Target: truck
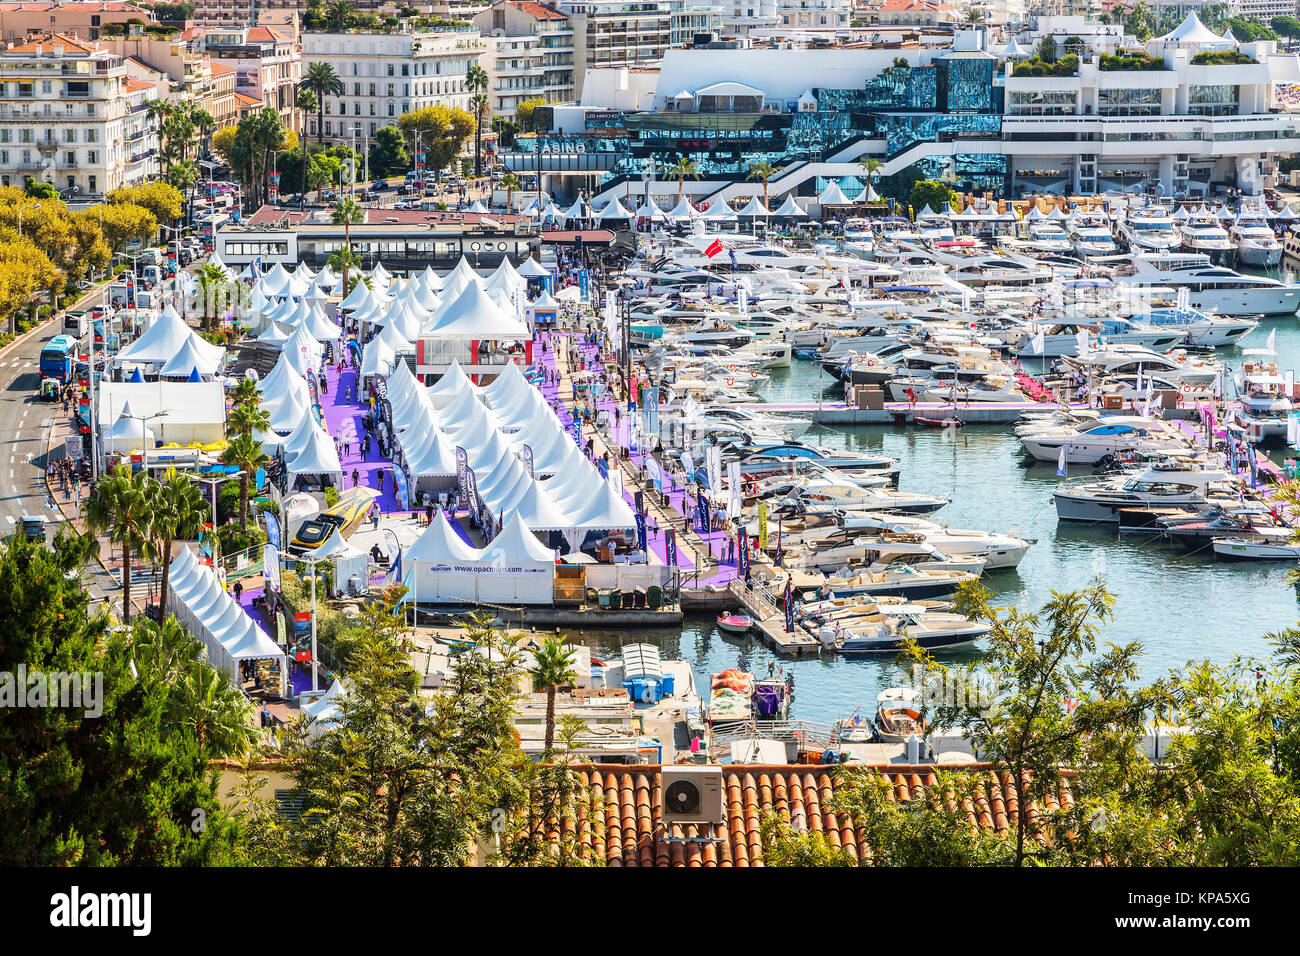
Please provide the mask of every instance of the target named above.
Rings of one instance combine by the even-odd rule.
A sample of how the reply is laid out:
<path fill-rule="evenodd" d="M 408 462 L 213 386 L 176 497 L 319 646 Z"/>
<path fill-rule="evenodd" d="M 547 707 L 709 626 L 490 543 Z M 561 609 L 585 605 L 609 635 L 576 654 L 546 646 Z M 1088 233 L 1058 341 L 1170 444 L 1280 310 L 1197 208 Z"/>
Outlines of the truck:
<path fill-rule="evenodd" d="M 63 332 L 71 335 L 79 339 L 83 338 L 87 333 L 89 320 L 86 310 L 69 310 L 64 313 L 61 326 Z"/>

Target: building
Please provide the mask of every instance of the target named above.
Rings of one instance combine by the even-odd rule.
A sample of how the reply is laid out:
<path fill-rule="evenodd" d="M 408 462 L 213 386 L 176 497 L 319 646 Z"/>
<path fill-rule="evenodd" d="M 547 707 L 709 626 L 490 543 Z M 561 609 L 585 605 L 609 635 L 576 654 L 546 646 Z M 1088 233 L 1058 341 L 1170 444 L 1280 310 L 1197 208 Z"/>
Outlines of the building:
<path fill-rule="evenodd" d="M 895 27 L 950 27 L 963 20 L 963 14 L 956 7 L 934 0 L 887 0 L 871 12 L 867 19 L 871 25 Z"/>
<path fill-rule="evenodd" d="M 219 60 L 213 60 L 210 64 L 212 79 L 212 88 L 211 101 L 207 109 L 214 121 L 214 130 L 237 124 L 241 114 L 237 103 L 236 72 L 235 68 Z"/>
<path fill-rule="evenodd" d="M 300 17 L 307 8 L 307 0 L 189 0 L 197 7 L 192 19 L 197 25 L 224 28 L 245 28 L 260 25 L 283 24 L 288 16 Z M 349 0 L 361 12 L 379 12 L 381 7 L 395 5 L 389 0 Z"/>
<path fill-rule="evenodd" d="M 157 147 L 148 130 L 142 132 L 142 115 L 150 90 L 132 85 L 121 56 L 66 35 L 53 34 L 0 51 L 0 185 L 21 185 L 27 175 L 54 185 L 67 197 L 98 198 L 118 187 L 132 183 L 147 172 L 147 159 Z"/>
<path fill-rule="evenodd" d="M 0 2 L 0 41 L 6 44 L 25 41 L 30 37 L 56 33 L 88 40 L 98 40 L 102 27 L 108 24 L 124 23 L 131 18 L 152 24 L 155 20 L 149 9 L 133 3 L 114 0 L 84 0 L 80 2 L 60 2 Z"/>
<path fill-rule="evenodd" d="M 520 102 L 532 98 L 539 98 L 551 103 L 574 99 L 574 32 L 567 16 L 532 0 L 503 0 L 474 16 L 473 25 L 483 33 L 489 50 L 483 62 L 491 77 L 490 108 L 494 115 L 509 117 Z"/>
<path fill-rule="evenodd" d="M 781 27 L 789 30 L 803 28 L 822 30 L 830 29 L 845 30 L 850 26 L 852 15 L 852 0 L 778 0 L 776 11 Z"/>
<path fill-rule="evenodd" d="M 398 118 L 408 112 L 440 104 L 470 110 L 471 93 L 466 87 L 466 72 L 487 53 L 487 44 L 475 29 L 400 33 L 354 33 L 303 32 L 302 37 L 302 64 L 321 62 L 331 65 L 345 87 L 342 96 L 325 96 L 323 137 L 342 142 L 353 136 L 370 140 L 382 126 L 395 125 Z M 307 117 L 308 136 L 315 137 L 317 116 Z"/>
<path fill-rule="evenodd" d="M 513 169 L 542 173 L 548 189 L 563 198 L 589 188 L 595 201 L 639 191 L 642 174 L 685 156 L 703 173 L 684 187 L 695 199 L 738 199 L 761 193 L 762 185 L 747 179 L 748 164 L 759 159 L 787 169 L 768 183 L 770 200 L 781 202 L 788 194 L 812 198 L 834 180 L 851 196 L 863 191 L 859 157 L 877 158 L 883 178 L 914 166 L 929 178 L 950 177 L 961 189 L 1015 198 L 1037 192 L 1089 194 L 1117 190 L 1158 190 L 1169 196 L 1202 197 L 1237 188 L 1253 196 L 1275 180 L 1277 158 L 1300 149 L 1300 116 L 1280 110 L 1280 97 L 1300 80 L 1300 56 L 1278 51 L 1274 42 L 1241 43 L 1216 36 L 1191 15 L 1177 29 L 1146 44 L 1144 70 L 1126 70 L 1100 51 L 1085 50 L 1078 63 L 1041 76 L 1018 68 L 1025 54 L 1003 58 L 1001 46 L 986 50 L 984 30 L 957 31 L 948 49 L 896 48 L 670 50 L 665 55 L 651 107 L 584 133 L 558 109 L 550 132 L 519 140 L 501 159 Z M 646 190 L 675 202 L 676 184 L 651 182 Z M 1203 62 L 1212 52 L 1229 63 Z"/>
<path fill-rule="evenodd" d="M 664 4 L 669 11 L 671 19 L 671 45 L 680 47 L 692 44 L 696 37 L 715 34 L 721 30 L 723 21 L 723 0 L 665 0 Z"/>
<path fill-rule="evenodd" d="M 233 68 L 235 72 L 235 92 L 276 110 L 285 126 L 298 132 L 302 130 L 301 114 L 295 105 L 296 91 L 301 75 L 302 62 L 293 35 L 271 27 L 257 26 L 233 30 L 210 30 L 199 34 L 197 44 L 213 61 Z"/>
<path fill-rule="evenodd" d="M 581 97 L 587 71 L 591 69 L 626 67 L 647 67 L 660 62 L 671 44 L 672 16 L 665 4 L 632 0 L 557 0 L 556 9 L 567 15 L 574 31 L 574 65 L 575 97 Z"/>

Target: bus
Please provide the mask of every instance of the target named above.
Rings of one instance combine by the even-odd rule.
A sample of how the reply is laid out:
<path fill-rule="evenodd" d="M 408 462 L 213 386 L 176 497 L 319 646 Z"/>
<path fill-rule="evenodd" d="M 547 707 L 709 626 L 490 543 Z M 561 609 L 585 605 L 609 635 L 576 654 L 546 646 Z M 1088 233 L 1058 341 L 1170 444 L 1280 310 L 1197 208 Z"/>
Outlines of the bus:
<path fill-rule="evenodd" d="M 39 357 L 39 370 L 42 379 L 53 378 L 59 381 L 62 386 L 71 382 L 77 353 L 78 342 L 72 335 L 60 334 L 52 338 L 41 351 Z"/>

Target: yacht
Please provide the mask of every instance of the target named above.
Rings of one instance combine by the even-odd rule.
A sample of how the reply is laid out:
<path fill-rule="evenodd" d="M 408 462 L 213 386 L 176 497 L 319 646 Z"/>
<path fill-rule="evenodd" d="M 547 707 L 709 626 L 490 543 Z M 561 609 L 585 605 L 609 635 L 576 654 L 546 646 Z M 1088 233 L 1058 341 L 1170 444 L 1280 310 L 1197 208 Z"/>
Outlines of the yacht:
<path fill-rule="evenodd" d="M 1183 331 L 1185 338 L 1184 344 L 1189 346 L 1212 347 L 1216 348 L 1235 344 L 1260 325 L 1257 321 L 1249 319 L 1224 317 L 1208 314 L 1195 309 L 1157 308 L 1139 316 L 1149 327 Z"/>
<path fill-rule="evenodd" d="M 1229 233 L 1236 245 L 1236 264 L 1262 268 L 1273 268 L 1280 264 L 1283 251 L 1283 247 L 1276 237 L 1271 227 L 1262 219 L 1238 218 L 1229 229 Z"/>
<path fill-rule="evenodd" d="M 1197 253 L 1207 255 L 1214 264 L 1225 265 L 1231 262 L 1235 253 L 1235 247 L 1226 229 L 1213 217 L 1201 214 L 1190 217 L 1181 227 L 1182 243 L 1182 250 L 1189 253 Z"/>
<path fill-rule="evenodd" d="M 1095 257 L 1112 256 L 1118 254 L 1120 250 L 1108 226 L 1102 221 L 1091 218 L 1079 218 L 1071 226 L 1069 233 L 1075 254 L 1085 259 Z"/>
<path fill-rule="evenodd" d="M 1133 271 L 1130 275 L 1116 277 L 1117 285 L 1138 289 L 1153 286 L 1168 286 L 1188 289 L 1188 304 L 1193 308 L 1228 315 L 1291 315 L 1300 307 L 1300 286 L 1262 276 L 1244 275 L 1229 268 L 1213 265 L 1205 254 L 1171 254 L 1150 255 L 1140 254 L 1133 257 Z"/>
<path fill-rule="evenodd" d="M 698 419 L 690 420 L 705 429 L 710 425 L 722 425 L 756 434 L 765 433 L 778 435 L 784 438 L 799 438 L 813 425 L 811 420 L 792 417 L 760 414 L 750 409 L 730 404 L 702 406 Z"/>
<path fill-rule="evenodd" d="M 1293 404 L 1287 395 L 1286 382 L 1275 363 L 1264 357 L 1273 354 L 1270 350 L 1243 349 L 1243 366 L 1233 377 L 1240 404 L 1235 417 L 1250 442 L 1261 443 L 1286 440 L 1288 420 L 1293 409 Z"/>
<path fill-rule="evenodd" d="M 1075 322 L 1051 325 L 1042 328 L 1041 350 L 1036 333 L 1027 330 L 1016 345 L 1019 355 L 1030 357 L 1059 357 L 1078 354 L 1079 350 L 1079 333 L 1088 334 L 1090 343 L 1093 336 L 1098 336 L 1104 347 L 1109 345 L 1129 346 L 1147 349 L 1167 349 L 1181 344 L 1187 336 L 1185 332 L 1175 329 L 1161 329 L 1144 326 L 1130 319 L 1114 317 L 1087 324 Z"/>
<path fill-rule="evenodd" d="M 1078 482 L 1067 482 L 1058 487 L 1054 495 L 1059 520 L 1093 523 L 1118 523 L 1120 509 L 1150 510 L 1155 509 L 1182 509 L 1192 511 L 1205 511 L 1215 504 L 1233 504 L 1239 501 L 1230 473 L 1217 469 L 1192 469 L 1181 463 L 1151 465 L 1138 474 L 1123 474 L 1099 480 L 1088 479 Z"/>
<path fill-rule="evenodd" d="M 1028 236 L 1022 247 L 1031 252 L 1066 254 L 1074 250 L 1074 244 L 1058 221 L 1048 219 L 1031 221 L 1028 226 Z"/>
<path fill-rule="evenodd" d="M 1161 207 L 1136 210 L 1120 221 L 1118 227 L 1120 235 L 1129 244 L 1131 253 L 1176 251 L 1181 241 L 1173 219 L 1169 213 Z"/>
<path fill-rule="evenodd" d="M 858 218 L 850 218 L 844 223 L 842 245 L 843 251 L 849 254 L 865 260 L 871 260 L 875 258 L 874 234 L 869 220 Z"/>
<path fill-rule="evenodd" d="M 1034 541 L 1016 536 L 1014 530 L 1006 534 L 968 529 L 953 529 L 928 519 L 912 515 L 845 514 L 835 519 L 845 530 L 920 537 L 929 546 L 953 559 L 979 558 L 983 560 L 985 571 L 1012 569 L 1016 567 Z"/>
<path fill-rule="evenodd" d="M 1101 378 L 1110 375 L 1156 372 L 1164 377 L 1198 386 L 1215 384 L 1224 371 L 1221 362 L 1192 355 L 1180 350 L 1162 353 L 1139 347 L 1111 344 L 1082 356 L 1061 356 L 1060 365 L 1082 377 Z"/>
<path fill-rule="evenodd" d="M 946 650 L 971 644 L 988 633 L 990 625 L 970 621 L 958 613 L 929 611 L 920 604 L 874 604 L 872 612 L 855 618 L 822 626 L 816 635 L 824 645 L 845 654 L 874 653 L 896 653 L 901 649 L 903 640 L 908 637 L 927 650 Z"/>
<path fill-rule="evenodd" d="M 1066 463 L 1092 464 L 1108 455 L 1130 450 L 1150 454 L 1173 453 L 1187 450 L 1188 442 L 1167 431 L 1161 421 L 1141 416 L 1112 415 L 1085 421 L 1073 426 L 1057 426 L 1029 432 L 1019 437 L 1024 451 L 1038 461 L 1058 462 L 1064 448 Z"/>

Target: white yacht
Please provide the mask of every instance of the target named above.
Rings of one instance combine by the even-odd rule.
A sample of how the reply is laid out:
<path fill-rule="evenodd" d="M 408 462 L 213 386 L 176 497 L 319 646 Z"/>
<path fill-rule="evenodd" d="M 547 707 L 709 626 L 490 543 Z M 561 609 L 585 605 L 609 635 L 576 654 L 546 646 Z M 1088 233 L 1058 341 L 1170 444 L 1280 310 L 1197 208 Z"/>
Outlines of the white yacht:
<path fill-rule="evenodd" d="M 1223 372 L 1223 366 L 1220 362 L 1191 355 L 1179 350 L 1162 353 L 1134 346 L 1110 345 L 1102 349 L 1092 351 L 1084 356 L 1062 356 L 1062 364 L 1086 377 L 1101 378 L 1107 375 L 1156 372 L 1168 378 L 1197 385 L 1213 385 Z"/>
<path fill-rule="evenodd" d="M 1028 225 L 1028 235 L 1022 247 L 1032 252 L 1041 253 L 1068 253 L 1074 250 L 1074 244 L 1058 221 L 1047 219 L 1031 221 Z"/>
<path fill-rule="evenodd" d="M 1192 216 L 1181 225 L 1182 250 L 1189 253 L 1198 253 L 1207 255 L 1214 264 L 1225 265 L 1232 261 L 1235 251 L 1235 247 L 1226 229 L 1212 216 L 1201 214 Z"/>
<path fill-rule="evenodd" d="M 1123 474 L 1099 480 L 1090 479 L 1061 484 L 1054 495 L 1059 520 L 1094 523 L 1118 523 L 1120 509 L 1180 508 L 1194 511 L 1206 511 L 1215 503 L 1236 505 L 1239 499 L 1232 485 L 1233 477 L 1225 471 L 1217 469 L 1192 469 L 1181 463 L 1153 465 L 1136 474 Z"/>
<path fill-rule="evenodd" d="M 1274 354 L 1271 350 L 1247 349 L 1242 351 L 1244 361 L 1241 368 L 1233 377 L 1240 405 L 1235 416 L 1250 442 L 1261 443 L 1285 440 L 1288 420 L 1294 405 L 1287 395 L 1285 378 L 1270 357 Z"/>
<path fill-rule="evenodd" d="M 1121 251 L 1105 221 L 1092 218 L 1078 218 L 1071 226 L 1069 233 L 1075 254 L 1085 258 L 1117 255 Z"/>
<path fill-rule="evenodd" d="M 1255 218 L 1238 218 L 1229 229 L 1229 234 L 1236 244 L 1236 264 L 1262 268 L 1271 268 L 1280 265 L 1283 252 L 1283 245 L 1276 237 L 1272 229 L 1264 220 Z"/>
<path fill-rule="evenodd" d="M 875 258 L 874 234 L 869 220 L 858 218 L 851 218 L 844 222 L 842 248 L 844 252 L 862 259 L 871 260 Z"/>
<path fill-rule="evenodd" d="M 1114 317 L 1090 324 L 1076 322 L 1057 324 L 1041 327 L 1039 332 L 1026 331 L 1017 344 L 1018 355 L 1032 357 L 1059 357 L 1078 354 L 1079 350 L 1079 335 L 1084 332 L 1089 338 L 1089 342 L 1099 341 L 1104 346 L 1128 346 L 1154 350 L 1171 348 L 1182 343 L 1186 336 L 1185 332 L 1172 328 L 1152 328 L 1129 319 Z"/>
<path fill-rule="evenodd" d="M 1220 347 L 1236 344 L 1239 340 L 1258 327 L 1259 323 L 1251 319 L 1216 316 L 1195 309 L 1159 308 L 1139 316 L 1150 327 L 1182 331 L 1185 336 L 1185 344 L 1189 346 Z"/>
<path fill-rule="evenodd" d="M 1159 420 L 1133 415 L 1113 415 L 1085 421 L 1073 426 L 1056 426 L 1030 432 L 1020 437 L 1023 449 L 1037 461 L 1058 462 L 1063 448 L 1067 464 L 1092 464 L 1106 456 L 1118 452 L 1133 451 L 1149 454 L 1185 452 L 1189 446 L 1187 440 L 1173 434 Z"/>
<path fill-rule="evenodd" d="M 1140 254 L 1133 257 L 1133 274 L 1116 277 L 1117 284 L 1123 287 L 1140 289 L 1152 286 L 1166 286 L 1188 289 L 1188 304 L 1193 308 L 1228 315 L 1290 315 L 1300 308 L 1300 285 L 1289 284 L 1263 276 L 1244 275 L 1226 267 L 1213 265 L 1204 254 L 1168 254 L 1152 255 Z"/>
<path fill-rule="evenodd" d="M 1129 244 L 1131 253 L 1176 251 L 1180 243 L 1181 239 L 1172 216 L 1165 210 L 1159 207 L 1136 210 L 1120 221 L 1118 227 L 1120 235 Z"/>

